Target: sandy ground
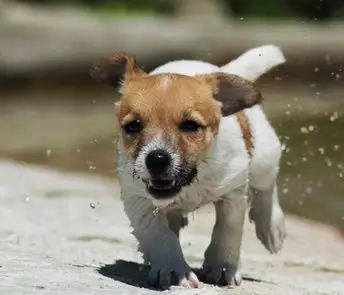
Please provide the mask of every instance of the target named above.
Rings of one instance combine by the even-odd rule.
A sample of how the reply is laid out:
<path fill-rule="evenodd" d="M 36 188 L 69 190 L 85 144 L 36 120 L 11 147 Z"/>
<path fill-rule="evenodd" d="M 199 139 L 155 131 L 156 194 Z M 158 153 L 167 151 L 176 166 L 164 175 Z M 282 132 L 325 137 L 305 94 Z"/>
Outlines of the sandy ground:
<path fill-rule="evenodd" d="M 158 293 L 145 287 L 145 277 L 148 269 L 139 264 L 142 260 L 136 250 L 136 243 L 130 232 L 128 221 L 124 214 L 118 197 L 119 191 L 117 183 L 105 179 L 87 176 L 78 176 L 40 168 L 7 162 L 0 162 L 0 294 L 12 295 L 31 294 L 136 294 L 140 295 Z M 296 294 L 344 294 L 344 243 L 333 229 L 306 221 L 289 217 L 287 221 L 289 235 L 282 254 L 275 256 L 269 255 L 255 237 L 252 225 L 247 225 L 243 247 L 243 264 L 245 276 L 242 286 L 234 289 L 212 287 L 204 284 L 200 289 L 187 290 L 175 287 L 164 293 L 171 294 Z M 190 264 L 195 267 L 200 267 L 203 252 L 209 241 L 209 234 L 212 226 L 213 214 L 211 208 L 207 207 L 191 216 L 191 224 L 182 234 L 183 249 Z"/>

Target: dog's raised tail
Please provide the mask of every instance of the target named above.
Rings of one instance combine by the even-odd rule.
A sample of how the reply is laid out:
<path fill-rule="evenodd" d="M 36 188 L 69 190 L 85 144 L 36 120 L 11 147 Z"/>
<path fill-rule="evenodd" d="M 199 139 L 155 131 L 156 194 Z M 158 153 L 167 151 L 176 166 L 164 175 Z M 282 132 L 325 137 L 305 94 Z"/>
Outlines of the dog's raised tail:
<path fill-rule="evenodd" d="M 221 67 L 221 71 L 230 74 L 234 74 L 253 82 L 257 80 L 260 76 L 266 73 L 273 68 L 279 65 L 284 63 L 286 60 L 283 53 L 280 48 L 274 45 L 265 45 L 255 48 L 251 49 L 245 52 L 236 59 Z"/>

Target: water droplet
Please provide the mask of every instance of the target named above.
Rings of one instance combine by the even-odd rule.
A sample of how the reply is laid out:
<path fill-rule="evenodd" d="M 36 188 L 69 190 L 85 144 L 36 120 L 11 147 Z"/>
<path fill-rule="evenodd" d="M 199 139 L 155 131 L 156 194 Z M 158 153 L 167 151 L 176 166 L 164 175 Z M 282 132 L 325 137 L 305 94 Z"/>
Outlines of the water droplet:
<path fill-rule="evenodd" d="M 281 150 L 284 151 L 286 150 L 286 145 L 287 144 L 283 143 L 281 145 Z"/>
<path fill-rule="evenodd" d="M 243 21 L 244 19 L 244 17 L 240 17 L 240 21 Z"/>
<path fill-rule="evenodd" d="M 306 189 L 306 193 L 309 194 L 311 194 L 313 191 L 311 187 L 307 187 Z"/>
<path fill-rule="evenodd" d="M 283 194 L 287 194 L 288 192 L 288 188 L 284 188 L 282 191 Z"/>
<path fill-rule="evenodd" d="M 330 116 L 329 121 L 332 122 L 333 122 L 339 118 L 339 116 L 337 112 L 335 112 Z"/>
<path fill-rule="evenodd" d="M 332 167 L 332 160 L 331 159 L 326 157 L 325 160 L 326 163 L 328 167 Z"/>
<path fill-rule="evenodd" d="M 314 125 L 310 125 L 308 128 L 309 132 L 311 132 L 315 130 L 315 126 Z"/>
<path fill-rule="evenodd" d="M 49 156 L 51 155 L 52 151 L 51 149 L 47 149 L 46 151 L 46 155 Z"/>
<path fill-rule="evenodd" d="M 97 208 L 95 207 L 97 206 L 93 203 L 90 203 L 90 207 L 93 209 Z"/>
<path fill-rule="evenodd" d="M 92 171 L 96 170 L 96 166 L 90 165 L 89 166 L 89 170 L 93 170 Z"/>
<path fill-rule="evenodd" d="M 314 67 L 314 72 L 317 72 L 315 73 L 319 72 L 319 68 L 317 66 L 315 69 Z"/>
<path fill-rule="evenodd" d="M 303 127 L 300 128 L 301 133 L 306 134 L 308 133 L 308 128 L 303 126 Z"/>
<path fill-rule="evenodd" d="M 334 145 L 333 147 L 334 151 L 338 151 L 340 149 L 340 145 Z"/>
<path fill-rule="evenodd" d="M 319 153 L 322 155 L 326 154 L 325 153 L 325 149 L 321 147 L 322 148 L 318 148 Z"/>

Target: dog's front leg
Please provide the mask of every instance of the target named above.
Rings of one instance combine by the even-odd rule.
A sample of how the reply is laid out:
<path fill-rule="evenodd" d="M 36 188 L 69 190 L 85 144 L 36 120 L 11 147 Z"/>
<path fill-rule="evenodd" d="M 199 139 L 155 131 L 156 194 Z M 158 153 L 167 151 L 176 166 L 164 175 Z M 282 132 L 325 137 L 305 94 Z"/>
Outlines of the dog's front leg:
<path fill-rule="evenodd" d="M 246 206 L 247 200 L 246 195 L 240 190 L 233 193 L 229 196 L 215 203 L 216 215 L 216 222 L 214 227 L 210 244 L 205 253 L 205 258 L 202 269 L 202 275 L 205 282 L 218 285 L 240 285 L 241 281 L 240 264 L 240 252 L 242 240 Z"/>
<path fill-rule="evenodd" d="M 161 212 L 154 214 L 154 207 L 151 200 L 138 197 L 124 199 L 125 210 L 129 218 L 134 229 L 133 233 L 138 240 L 140 245 L 140 249 L 143 253 L 146 260 L 150 262 L 151 268 L 149 275 L 149 282 L 160 289 L 166 289 L 173 285 L 179 285 L 189 287 L 198 287 L 199 283 L 197 278 L 185 260 L 182 251 L 178 237 L 170 228 L 165 214 Z"/>

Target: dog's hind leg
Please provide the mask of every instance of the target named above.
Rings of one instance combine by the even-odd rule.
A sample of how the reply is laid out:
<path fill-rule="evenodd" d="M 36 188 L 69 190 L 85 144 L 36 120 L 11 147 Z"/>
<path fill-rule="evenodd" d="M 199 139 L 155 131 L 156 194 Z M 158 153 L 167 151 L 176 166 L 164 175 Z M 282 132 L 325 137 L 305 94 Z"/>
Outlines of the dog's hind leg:
<path fill-rule="evenodd" d="M 255 222 L 256 234 L 267 250 L 271 253 L 277 253 L 282 247 L 286 234 L 284 215 L 279 203 L 276 183 L 274 182 L 271 186 L 266 189 L 257 189 L 251 188 L 250 192 L 251 204 L 251 208 L 249 214 L 250 220 Z"/>

